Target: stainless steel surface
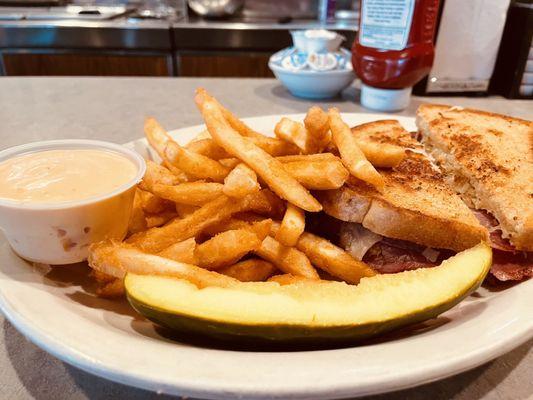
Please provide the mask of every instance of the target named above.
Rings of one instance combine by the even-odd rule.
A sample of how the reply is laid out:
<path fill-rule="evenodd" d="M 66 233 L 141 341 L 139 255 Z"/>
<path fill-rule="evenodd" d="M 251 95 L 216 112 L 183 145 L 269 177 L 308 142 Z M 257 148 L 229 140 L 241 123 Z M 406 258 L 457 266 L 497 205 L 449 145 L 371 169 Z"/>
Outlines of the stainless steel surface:
<path fill-rule="evenodd" d="M 93 50 L 102 49 L 135 50 L 139 51 L 146 50 L 150 51 L 161 50 L 170 51 L 172 46 L 169 33 L 170 23 L 166 21 L 154 20 L 129 20 L 125 18 L 120 18 L 115 20 L 98 22 L 65 20 L 57 21 L 0 21 L 0 52 L 8 49 L 19 50 L 46 49 L 46 50 L 59 49 Z"/>
<path fill-rule="evenodd" d="M 210 21 L 192 18 L 188 21 L 143 20 L 122 17 L 108 21 L 80 21 L 70 20 L 48 21 L 36 21 L 22 20 L 0 21 L 0 50 L 5 49 L 74 49 L 93 50 L 97 49 L 138 50 L 209 51 L 213 50 L 224 51 L 276 51 L 291 44 L 289 30 L 315 28 L 319 26 L 317 21 L 308 19 L 294 20 L 289 23 L 279 23 L 277 19 L 255 18 L 236 18 L 225 21 Z M 349 47 L 354 37 L 356 26 L 352 24 L 336 23 L 325 26 L 329 29 L 335 30 L 347 37 L 345 45 Z M 0 15 L 23 13 L 19 8 L 0 8 Z"/>
<path fill-rule="evenodd" d="M 39 20 L 43 21 L 52 20 L 79 20 L 96 21 L 112 19 L 134 10 L 133 8 L 128 8 L 124 5 L 120 6 L 84 6 L 71 5 L 64 7 L 53 7 L 42 9 L 27 8 L 22 11 L 25 20 Z"/>
<path fill-rule="evenodd" d="M 235 14 L 242 8 L 244 4 L 244 0 L 188 0 L 188 4 L 193 11 L 202 16 L 209 17 L 221 17 Z"/>
<path fill-rule="evenodd" d="M 172 23 L 172 33 L 173 41 L 177 50 L 191 51 L 196 50 L 203 51 L 222 50 L 245 51 L 249 50 L 274 52 L 292 44 L 289 30 L 308 29 L 323 27 L 315 20 L 304 19 L 300 20 L 293 20 L 288 23 L 281 23 L 276 19 L 253 19 L 245 18 L 226 21 L 216 21 L 194 20 L 187 22 Z M 344 45 L 350 47 L 355 35 L 356 25 L 352 24 L 335 23 L 326 25 L 326 29 L 335 30 L 348 38 Z"/>

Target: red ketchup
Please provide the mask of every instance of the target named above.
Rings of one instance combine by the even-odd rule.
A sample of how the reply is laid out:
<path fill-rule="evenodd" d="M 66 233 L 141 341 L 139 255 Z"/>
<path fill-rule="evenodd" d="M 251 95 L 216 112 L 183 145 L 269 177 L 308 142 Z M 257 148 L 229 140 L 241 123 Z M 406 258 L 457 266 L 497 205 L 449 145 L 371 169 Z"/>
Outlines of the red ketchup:
<path fill-rule="evenodd" d="M 364 107 L 384 111 L 394 111 L 406 108 L 409 103 L 412 87 L 430 72 L 434 56 L 434 48 L 433 43 L 440 0 L 361 0 L 361 14 L 358 34 L 352 48 L 352 63 L 357 76 L 362 80 L 361 102 Z"/>

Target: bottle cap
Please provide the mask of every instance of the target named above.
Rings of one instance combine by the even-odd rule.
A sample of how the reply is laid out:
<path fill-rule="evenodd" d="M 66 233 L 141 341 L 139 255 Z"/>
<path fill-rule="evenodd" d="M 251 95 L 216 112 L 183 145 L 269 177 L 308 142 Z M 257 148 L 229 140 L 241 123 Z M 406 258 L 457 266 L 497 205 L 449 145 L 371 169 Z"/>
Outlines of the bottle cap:
<path fill-rule="evenodd" d="M 366 108 L 382 111 L 398 111 L 406 108 L 409 104 L 412 87 L 401 89 L 382 89 L 369 86 L 362 84 L 361 93 L 361 104 Z"/>

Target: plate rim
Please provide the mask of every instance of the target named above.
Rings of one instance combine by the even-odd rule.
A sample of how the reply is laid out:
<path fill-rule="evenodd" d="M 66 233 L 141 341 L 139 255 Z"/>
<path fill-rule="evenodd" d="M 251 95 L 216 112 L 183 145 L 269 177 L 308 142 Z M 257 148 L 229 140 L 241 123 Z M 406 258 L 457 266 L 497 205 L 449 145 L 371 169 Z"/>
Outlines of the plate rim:
<path fill-rule="evenodd" d="M 120 383 L 157 392 L 209 399 L 228 398 L 238 395 L 247 398 L 261 399 L 265 398 L 320 399 L 332 396 L 338 398 L 357 397 L 411 388 L 452 376 L 476 367 L 502 355 L 533 337 L 533 321 L 528 325 L 522 314 L 518 321 L 523 327 L 483 348 L 464 353 L 452 360 L 446 360 L 434 365 L 430 369 L 426 367 L 399 373 L 392 380 L 372 382 L 367 381 L 362 385 L 356 381 L 346 384 L 338 384 L 334 387 L 315 387 L 310 394 L 307 387 L 300 391 L 295 391 L 291 388 L 273 393 L 266 388 L 250 387 L 221 387 L 217 382 L 217 387 L 211 387 L 203 383 L 197 384 L 184 381 L 180 383 L 152 379 L 126 370 L 117 369 L 98 362 L 99 361 L 62 343 L 59 339 L 41 331 L 38 327 L 33 326 L 31 320 L 21 314 L 11 306 L 4 294 L 0 289 L 0 308 L 6 319 L 12 323 L 19 332 L 36 345 L 60 360 L 99 377 Z M 366 119 L 379 118 L 397 119 L 401 122 L 410 120 L 414 123 L 414 117 L 379 114 L 353 113 L 342 113 L 345 115 L 362 116 Z M 275 114 L 244 118 L 245 122 L 253 122 L 258 119 L 286 116 L 295 118 L 304 116 L 303 112 L 289 114 Z M 174 134 L 185 129 L 201 129 L 204 124 L 192 125 L 169 131 Z M 124 145 L 132 145 L 140 139 L 136 139 Z"/>

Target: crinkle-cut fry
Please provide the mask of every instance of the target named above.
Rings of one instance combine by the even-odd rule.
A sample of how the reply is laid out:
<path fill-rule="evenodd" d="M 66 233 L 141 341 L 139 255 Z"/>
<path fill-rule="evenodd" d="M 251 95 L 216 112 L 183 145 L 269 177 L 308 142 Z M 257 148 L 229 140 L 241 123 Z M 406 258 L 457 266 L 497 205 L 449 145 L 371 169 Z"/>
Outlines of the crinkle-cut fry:
<path fill-rule="evenodd" d="M 160 256 L 171 259 L 175 261 L 196 265 L 197 261 L 195 255 L 195 250 L 197 245 L 194 237 L 189 239 L 175 243 L 161 251 L 156 254 Z"/>
<path fill-rule="evenodd" d="M 209 271 L 194 265 L 179 262 L 155 255 L 145 253 L 123 243 L 103 242 L 91 245 L 88 260 L 91 268 L 110 274 L 119 278 L 123 279 L 127 273 L 143 275 L 155 275 L 171 277 L 187 280 L 201 288 L 211 286 L 224 287 L 228 287 L 238 283 L 239 281 L 228 276 Z"/>
<path fill-rule="evenodd" d="M 242 199 L 236 200 L 223 195 L 208 203 L 184 218 L 179 219 L 175 219 L 164 226 L 159 228 L 153 228 L 143 232 L 138 233 L 129 237 L 127 242 L 144 251 L 150 253 L 156 253 L 177 242 L 193 237 L 195 237 L 208 227 L 229 219 L 235 213 L 246 211 L 255 211 L 267 214 L 277 214 L 280 201 L 267 190 L 261 190 L 260 192 L 249 195 Z"/>
<path fill-rule="evenodd" d="M 405 149 L 399 146 L 392 145 L 387 143 L 378 143 L 356 137 L 356 142 L 370 163 L 376 167 L 387 168 L 393 168 L 400 164 L 405 157 Z"/>
<path fill-rule="evenodd" d="M 276 124 L 274 131 L 277 137 L 295 145 L 305 154 L 314 153 L 318 151 L 318 146 L 314 141 L 314 137 L 311 136 L 303 124 L 292 120 L 288 118 L 284 117 Z"/>
<path fill-rule="evenodd" d="M 180 183 L 183 181 L 164 166 L 156 163 L 150 160 L 146 160 L 146 171 L 140 184 L 139 183 L 140 188 L 144 190 L 149 190 L 144 187 L 149 187 L 156 183 L 168 185 L 175 185 Z"/>
<path fill-rule="evenodd" d="M 305 254 L 295 248 L 284 246 L 272 237 L 268 236 L 263 241 L 260 248 L 255 251 L 258 256 L 274 264 L 277 268 L 286 273 L 289 273 L 298 276 L 303 276 L 312 279 L 319 279 L 319 276 L 317 272 L 314 268 Z"/>
<path fill-rule="evenodd" d="M 287 200 L 305 210 L 315 212 L 319 211 L 323 208 L 318 201 L 301 185 L 291 176 L 284 170 L 281 163 L 245 138 L 239 135 L 228 123 L 224 118 L 216 104 L 207 97 L 198 92 L 195 99 L 203 115 L 207 126 L 214 140 L 227 151 L 241 159 L 261 177 L 274 192 L 284 199 Z"/>
<path fill-rule="evenodd" d="M 214 160 L 218 160 L 232 157 L 227 152 L 214 141 L 210 138 L 205 139 L 196 140 L 191 142 L 185 146 L 186 149 L 195 153 L 203 155 L 210 158 Z"/>
<path fill-rule="evenodd" d="M 257 249 L 261 246 L 262 240 L 250 229 L 244 228 L 242 229 L 230 230 L 220 233 L 203 243 L 197 246 L 195 252 L 195 257 L 199 266 L 210 270 L 214 270 L 234 264 L 244 256 L 250 252 Z"/>
<path fill-rule="evenodd" d="M 222 182 L 229 170 L 216 161 L 200 154 L 195 153 L 184 148 L 177 144 L 157 121 L 153 118 L 147 118 L 145 122 L 145 134 L 149 142 L 162 159 L 175 166 L 181 171 L 198 179 L 212 179 L 213 181 Z"/>
<path fill-rule="evenodd" d="M 257 176 L 255 172 L 243 163 L 240 163 L 227 175 L 224 181 L 223 192 L 225 195 L 232 197 L 240 198 L 252 193 L 260 191 L 260 186 L 257 180 Z"/>
<path fill-rule="evenodd" d="M 184 218 L 189 215 L 191 214 L 200 208 L 200 206 L 194 206 L 186 204 L 176 203 L 175 204 L 175 208 L 177 213 L 180 218 Z"/>
<path fill-rule="evenodd" d="M 331 133 L 329 129 L 328 114 L 318 106 L 313 106 L 308 111 L 304 120 L 305 127 L 313 139 L 316 152 L 322 152 L 327 147 L 331 140 Z"/>
<path fill-rule="evenodd" d="M 288 202 L 287 208 L 279 229 L 275 236 L 275 239 L 285 246 L 294 247 L 298 241 L 299 237 L 305 231 L 305 212 Z"/>
<path fill-rule="evenodd" d="M 332 161 L 297 161 L 284 163 L 283 166 L 287 172 L 293 176 L 297 180 L 306 188 L 312 190 L 327 190 L 339 188 L 345 183 L 349 176 L 349 172 L 340 161 L 334 160 Z"/>
<path fill-rule="evenodd" d="M 303 232 L 299 239 L 296 248 L 305 253 L 315 266 L 327 272 L 331 275 L 341 279 L 350 284 L 358 284 L 361 278 L 374 276 L 376 273 L 373 269 L 363 262 L 356 259 L 339 247 L 325 239 L 307 232 Z M 273 221 L 272 226 L 271 234 L 275 235 L 278 231 L 280 226 L 279 222 Z"/>
<path fill-rule="evenodd" d="M 341 158 L 344 164 L 351 174 L 357 178 L 369 183 L 379 190 L 383 190 L 384 182 L 383 178 L 379 173 L 366 158 L 364 154 L 358 146 L 354 136 L 349 127 L 342 119 L 339 112 L 336 108 L 331 108 L 328 113 L 330 128 L 332 132 L 333 141 L 340 152 Z"/>
<path fill-rule="evenodd" d="M 282 163 L 299 162 L 307 162 L 328 161 L 332 161 L 332 162 L 336 161 L 341 162 L 341 159 L 332 153 L 328 152 L 324 153 L 309 154 L 295 155 L 291 155 L 275 157 Z"/>
<path fill-rule="evenodd" d="M 134 197 L 133 205 L 130 220 L 128 226 L 128 233 L 129 235 L 144 231 L 147 227 L 145 215 L 142 205 L 142 192 L 140 189 L 136 189 Z"/>
<path fill-rule="evenodd" d="M 220 196 L 223 192 L 224 185 L 220 183 L 199 181 L 194 182 L 188 182 L 173 186 L 159 184 L 155 184 L 150 188 L 152 193 L 161 198 L 177 203 L 200 206 Z"/>
<path fill-rule="evenodd" d="M 123 279 L 113 278 L 113 280 L 104 284 L 96 289 L 96 294 L 98 297 L 111 299 L 125 296 L 125 290 L 124 283 Z"/>
<path fill-rule="evenodd" d="M 318 279 L 311 279 L 301 276 L 297 276 L 290 274 L 286 274 L 274 275 L 268 279 L 268 282 L 276 282 L 281 285 L 285 285 L 305 283 L 307 284 L 310 283 L 317 283 Z"/>
<path fill-rule="evenodd" d="M 159 227 L 165 224 L 175 218 L 176 218 L 177 214 L 173 211 L 167 211 L 162 213 L 156 214 L 147 214 L 145 215 L 147 228 L 151 229 L 149 228 Z"/>
<path fill-rule="evenodd" d="M 276 268 L 271 262 L 256 258 L 251 258 L 218 270 L 219 273 L 232 277 L 242 282 L 257 282 L 264 281 L 276 272 Z"/>

